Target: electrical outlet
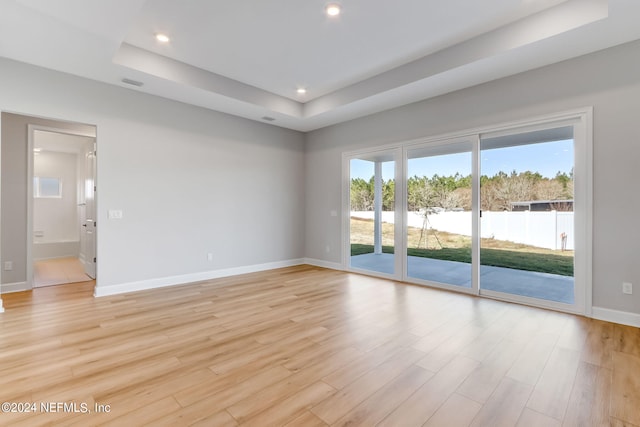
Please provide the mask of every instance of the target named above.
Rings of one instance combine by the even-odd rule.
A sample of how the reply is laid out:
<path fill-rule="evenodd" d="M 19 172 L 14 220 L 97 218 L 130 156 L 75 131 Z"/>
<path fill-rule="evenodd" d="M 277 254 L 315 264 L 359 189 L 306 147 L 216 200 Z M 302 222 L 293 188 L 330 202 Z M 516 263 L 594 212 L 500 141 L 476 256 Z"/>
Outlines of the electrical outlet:
<path fill-rule="evenodd" d="M 207 256 L 207 260 L 210 262 L 214 261 L 213 260 L 213 255 L 212 253 L 208 253 Z"/>
<path fill-rule="evenodd" d="M 13 267 L 13 262 L 11 261 L 6 261 L 4 264 L 4 270 L 7 271 L 12 271 Z"/>
<path fill-rule="evenodd" d="M 632 294 L 633 290 L 632 283 L 627 282 L 623 282 L 622 287 L 622 292 L 625 294 Z"/>
<path fill-rule="evenodd" d="M 331 249 L 329 245 L 328 244 L 325 248 L 326 253 L 330 253 L 331 251 Z"/>

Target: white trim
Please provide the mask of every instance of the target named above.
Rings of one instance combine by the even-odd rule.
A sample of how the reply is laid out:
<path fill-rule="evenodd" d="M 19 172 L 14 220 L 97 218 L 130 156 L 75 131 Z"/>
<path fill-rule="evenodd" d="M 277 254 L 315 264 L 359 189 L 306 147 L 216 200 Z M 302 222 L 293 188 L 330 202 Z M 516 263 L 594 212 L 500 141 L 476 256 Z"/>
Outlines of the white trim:
<path fill-rule="evenodd" d="M 26 282 L 29 286 L 33 286 L 33 280 L 34 258 L 33 254 L 34 248 L 33 236 L 34 228 L 34 200 L 33 195 L 34 191 L 33 187 L 34 167 L 33 149 L 34 147 L 34 135 L 35 131 L 43 131 L 67 135 L 87 137 L 94 139 L 94 148 L 97 143 L 97 132 L 88 133 L 74 129 L 67 129 L 43 125 L 29 123 L 27 126 L 27 220 L 27 228 L 26 232 L 27 240 L 26 275 Z M 46 119 L 66 123 L 74 123 L 53 119 Z M 97 241 L 98 237 L 96 231 L 95 244 L 97 250 Z M 97 207 L 97 199 L 95 202 L 95 211 L 98 212 Z M 85 125 L 90 126 L 97 127 L 94 125 Z M 95 181 L 93 185 L 97 185 Z"/>
<path fill-rule="evenodd" d="M 418 278 L 412 277 L 408 277 L 405 282 L 409 284 L 414 285 L 437 289 L 447 291 L 451 291 L 459 293 L 466 294 L 472 296 L 476 296 L 479 294 L 472 287 L 468 287 L 437 282 Z"/>
<path fill-rule="evenodd" d="M 636 327 L 640 328 L 640 314 L 636 313 L 622 311 L 610 309 L 599 307 L 592 307 L 591 317 L 595 319 Z"/>
<path fill-rule="evenodd" d="M 406 197 L 402 195 L 406 193 L 406 181 L 404 177 L 405 169 L 404 149 L 399 147 L 393 151 L 395 163 L 394 168 L 394 248 L 406 248 L 406 227 L 407 223 L 406 204 Z M 399 280 L 405 279 L 405 261 L 406 257 L 394 252 L 394 276 Z"/>
<path fill-rule="evenodd" d="M 303 259 L 294 259 L 290 260 L 268 263 L 239 267 L 174 276 L 137 281 L 108 286 L 96 286 L 94 290 L 94 296 L 99 297 L 159 288 L 227 277 L 288 267 L 300 265 L 305 263 Z"/>
<path fill-rule="evenodd" d="M 405 144 L 401 141 L 383 145 L 370 148 L 361 148 L 354 150 L 346 151 L 342 153 L 343 158 L 350 158 L 348 159 L 356 158 L 359 156 L 369 155 L 373 155 L 377 153 L 387 153 L 391 152 L 395 150 L 402 150 Z"/>
<path fill-rule="evenodd" d="M 397 280 L 404 280 L 404 258 L 397 253 L 394 254 L 394 272 L 390 275 L 351 267 L 350 216 L 351 209 L 350 204 L 351 160 L 357 159 L 363 156 L 371 156 L 382 155 L 394 163 L 394 178 L 395 182 L 394 197 L 394 247 L 398 248 L 404 245 L 406 231 L 405 226 L 406 207 L 402 193 L 406 191 L 404 184 L 404 152 L 401 145 L 396 144 L 385 149 L 366 149 L 342 153 L 342 227 L 341 232 L 342 262 L 342 270 L 378 277 L 389 278 Z"/>
<path fill-rule="evenodd" d="M 480 296 L 506 302 L 510 302 L 533 307 L 563 312 L 566 313 L 580 315 L 584 314 L 575 305 L 562 303 L 543 299 L 530 297 L 508 293 L 489 290 L 480 290 Z"/>
<path fill-rule="evenodd" d="M 380 278 L 395 281 L 399 281 L 395 274 L 382 273 L 374 270 L 368 270 L 361 268 L 357 268 L 348 266 L 344 271 L 352 273 Z"/>
<path fill-rule="evenodd" d="M 472 251 L 471 258 L 472 262 L 471 281 L 471 287 L 474 294 L 479 296 L 480 292 L 480 261 L 481 239 L 481 192 L 480 188 L 481 174 L 481 150 L 480 144 L 481 138 L 479 133 L 472 142 L 472 151 L 471 149 L 472 163 L 471 167 L 472 173 L 472 180 L 471 184 L 472 196 L 472 243 L 471 247 Z"/>
<path fill-rule="evenodd" d="M 594 183 L 593 176 L 593 129 L 594 125 L 593 116 L 593 107 L 584 108 L 584 128 L 573 127 L 577 130 L 586 132 L 583 136 L 585 144 L 584 161 L 587 168 L 585 178 L 584 189 L 586 193 L 584 211 L 585 216 L 584 233 L 585 244 L 583 244 L 584 252 L 583 260 L 585 264 L 583 270 L 585 274 L 584 281 L 584 299 L 583 304 L 585 316 L 591 316 L 593 308 L 593 272 L 592 268 L 593 264 L 593 213 L 594 209 L 593 194 Z"/>
<path fill-rule="evenodd" d="M 593 193 L 592 129 L 593 125 L 592 119 L 593 107 L 586 107 L 581 110 L 576 110 L 569 114 L 559 114 L 555 119 L 552 115 L 549 121 L 523 122 L 522 126 L 516 126 L 512 128 L 504 127 L 495 132 L 488 132 L 480 137 L 487 137 L 504 136 L 516 133 L 547 129 L 557 126 L 571 126 L 573 130 L 574 152 L 574 170 L 577 185 L 574 190 L 574 231 L 576 251 L 574 261 L 574 301 L 573 305 L 568 305 L 514 295 L 507 297 L 507 293 L 483 293 L 494 298 L 557 310 L 573 313 L 583 314 L 588 316 L 591 311 L 592 281 L 592 227 Z"/>
<path fill-rule="evenodd" d="M 3 303 L 2 302 L 2 298 L 0 298 L 0 313 L 3 313 L 4 311 Z"/>
<path fill-rule="evenodd" d="M 29 291 L 33 289 L 27 284 L 29 283 L 25 282 L 15 282 L 17 283 L 2 284 L 1 286 L 1 290 L 2 294 L 18 292 Z"/>
<path fill-rule="evenodd" d="M 309 265 L 324 268 L 340 271 L 344 271 L 342 264 L 313 258 L 304 258 L 302 263 Z"/>
<path fill-rule="evenodd" d="M 27 128 L 27 213 L 26 236 L 27 241 L 26 250 L 26 282 L 30 288 L 33 286 L 33 272 L 34 268 L 33 249 L 34 244 L 33 240 L 34 230 L 34 197 L 33 199 L 34 190 L 33 186 L 34 180 L 34 155 L 33 153 L 35 133 L 36 130 L 46 130 L 32 124 L 28 124 Z"/>
<path fill-rule="evenodd" d="M 349 265 L 350 251 L 350 190 L 351 172 L 350 163 L 351 156 L 346 153 L 342 153 L 342 163 L 341 167 L 342 171 L 341 189 L 342 197 L 341 222 L 342 227 L 340 231 L 341 235 L 341 270 L 347 270 Z"/>
<path fill-rule="evenodd" d="M 78 257 L 80 250 L 80 240 L 75 241 L 65 241 L 43 242 L 34 242 L 32 248 L 32 256 L 35 261 L 72 257 Z"/>
<path fill-rule="evenodd" d="M 383 195 L 382 182 L 382 163 L 379 159 L 374 162 L 374 237 L 374 254 L 382 254 L 382 209 L 383 203 L 382 199 Z"/>
<path fill-rule="evenodd" d="M 450 139 L 461 139 L 474 137 L 478 135 L 485 137 L 498 135 L 502 132 L 509 133 L 530 130 L 538 130 L 542 128 L 550 128 L 544 124 L 551 124 L 551 128 L 557 125 L 562 126 L 562 124 L 569 125 L 571 120 L 575 120 L 580 118 L 586 113 L 590 118 L 593 110 L 593 106 L 587 106 L 566 111 L 538 116 L 527 119 L 518 120 L 479 127 L 437 135 L 419 138 L 412 140 L 396 142 L 392 145 L 397 146 L 398 144 L 405 145 L 410 148 L 413 145 L 420 145 L 426 143 L 433 143 Z"/>
<path fill-rule="evenodd" d="M 532 117 L 529 119 L 515 120 L 510 122 L 493 124 L 440 134 L 421 137 L 409 140 L 398 140 L 390 142 L 370 148 L 361 148 L 342 152 L 343 156 L 350 157 L 367 154 L 380 151 L 387 151 L 400 148 L 406 148 L 410 149 L 415 145 L 421 145 L 427 143 L 437 143 L 445 140 L 471 138 L 481 135 L 484 137 L 500 135 L 503 132 L 507 133 L 530 130 L 536 130 L 542 128 L 549 128 L 548 123 L 552 127 L 565 125 L 570 126 L 571 122 L 586 115 L 592 124 L 593 106 L 586 106 L 560 112 Z M 588 128 L 589 133 L 592 133 L 592 128 Z"/>

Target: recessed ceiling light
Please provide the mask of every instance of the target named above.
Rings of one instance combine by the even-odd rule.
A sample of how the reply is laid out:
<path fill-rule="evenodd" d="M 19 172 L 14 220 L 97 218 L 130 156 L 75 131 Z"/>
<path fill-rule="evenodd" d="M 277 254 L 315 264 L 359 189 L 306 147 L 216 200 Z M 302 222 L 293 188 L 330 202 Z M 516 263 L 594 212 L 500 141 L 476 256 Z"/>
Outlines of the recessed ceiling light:
<path fill-rule="evenodd" d="M 297 91 L 298 94 L 303 95 L 307 93 L 307 90 L 304 88 L 298 88 Z"/>
<path fill-rule="evenodd" d="M 341 13 L 341 7 L 339 4 L 335 3 L 331 3 L 326 6 L 325 10 L 327 15 L 332 17 L 337 16 Z"/>
<path fill-rule="evenodd" d="M 43 150 L 40 148 L 34 148 L 33 151 L 36 152 L 40 152 Z"/>
<path fill-rule="evenodd" d="M 167 35 L 162 33 L 159 33 L 155 35 L 156 39 L 156 40 L 162 43 L 167 43 L 171 40 L 170 39 Z"/>

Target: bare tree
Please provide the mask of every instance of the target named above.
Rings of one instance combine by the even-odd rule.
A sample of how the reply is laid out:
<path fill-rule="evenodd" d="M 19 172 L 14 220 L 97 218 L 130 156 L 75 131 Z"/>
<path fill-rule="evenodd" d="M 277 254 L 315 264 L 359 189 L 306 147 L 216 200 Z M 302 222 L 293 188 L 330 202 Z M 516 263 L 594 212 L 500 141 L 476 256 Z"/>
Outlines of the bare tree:
<path fill-rule="evenodd" d="M 535 188 L 535 178 L 529 174 L 525 173 L 518 174 L 512 173 L 511 176 L 501 176 L 486 184 L 482 194 L 483 200 L 483 210 L 497 211 L 512 210 L 511 202 L 532 200 L 535 199 L 534 186 Z"/>
<path fill-rule="evenodd" d="M 566 199 L 566 191 L 562 184 L 556 180 L 550 180 L 546 179 L 540 181 L 536 183 L 534 191 L 536 200 L 555 200 Z"/>
<path fill-rule="evenodd" d="M 463 188 L 459 188 L 453 191 L 456 196 L 457 200 L 457 204 L 456 208 L 461 208 L 466 211 L 472 210 L 472 189 L 469 187 L 465 187 Z"/>
<path fill-rule="evenodd" d="M 438 206 L 444 208 L 445 210 L 449 210 L 461 207 L 462 201 L 460 194 L 454 191 L 448 191 L 444 190 L 439 192 L 437 200 L 438 200 Z"/>

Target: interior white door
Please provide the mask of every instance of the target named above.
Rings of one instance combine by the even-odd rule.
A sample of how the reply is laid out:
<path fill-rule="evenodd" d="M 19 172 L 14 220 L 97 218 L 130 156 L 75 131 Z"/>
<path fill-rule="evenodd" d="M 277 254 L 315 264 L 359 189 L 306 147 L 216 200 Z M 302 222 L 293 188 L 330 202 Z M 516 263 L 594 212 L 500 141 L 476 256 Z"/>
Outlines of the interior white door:
<path fill-rule="evenodd" d="M 86 274 L 94 280 L 96 276 L 96 240 L 97 224 L 95 219 L 96 213 L 95 199 L 97 190 L 96 185 L 96 152 L 95 143 L 89 144 L 84 153 L 85 161 L 85 186 L 84 190 L 85 196 L 85 215 L 82 232 L 85 243 L 85 259 L 84 266 Z"/>

